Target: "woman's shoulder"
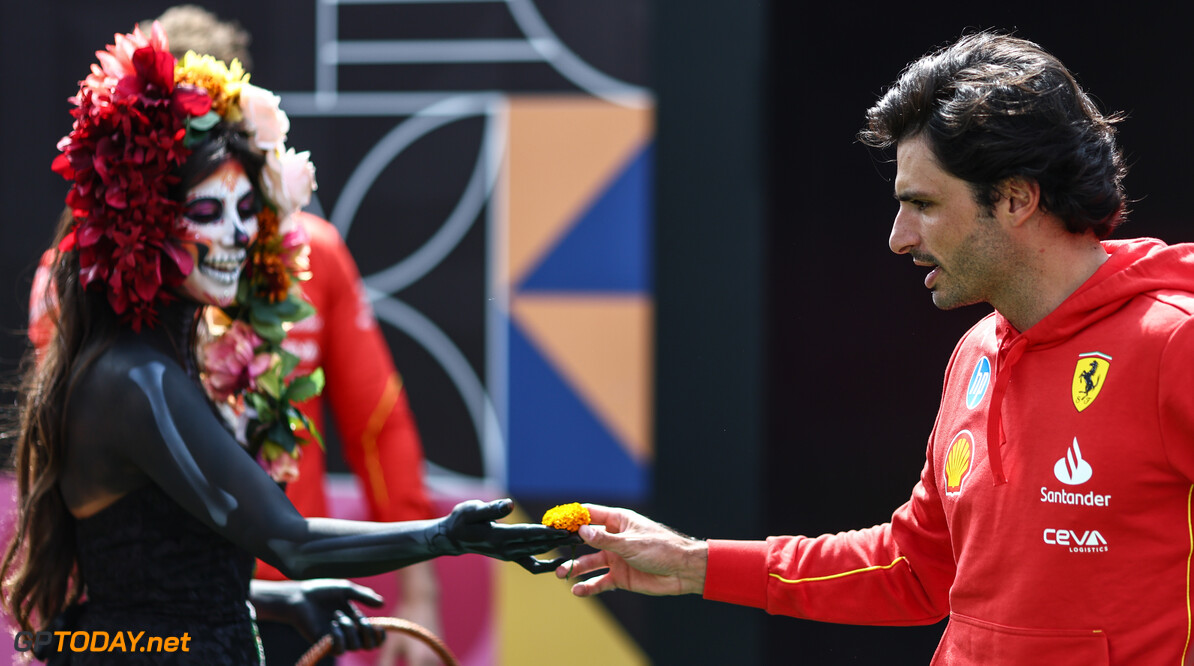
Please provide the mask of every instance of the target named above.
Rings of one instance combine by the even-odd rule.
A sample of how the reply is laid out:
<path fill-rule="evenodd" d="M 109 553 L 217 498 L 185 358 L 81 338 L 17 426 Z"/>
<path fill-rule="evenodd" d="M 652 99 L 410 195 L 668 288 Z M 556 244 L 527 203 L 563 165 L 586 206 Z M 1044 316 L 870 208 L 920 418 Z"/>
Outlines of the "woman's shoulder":
<path fill-rule="evenodd" d="M 175 381 L 188 382 L 186 373 L 174 356 L 163 348 L 147 342 L 135 335 L 119 335 L 112 343 L 99 351 L 92 362 L 81 368 L 78 383 L 79 388 L 102 404 L 117 401 L 128 406 L 128 392 L 139 387 L 144 391 L 152 385 L 161 385 L 166 382 Z"/>
<path fill-rule="evenodd" d="M 153 364 L 176 367 L 181 371 L 177 361 L 172 355 L 159 347 L 148 343 L 134 334 L 122 333 L 97 354 L 90 370 L 98 378 L 110 381 L 117 381 L 128 376 L 133 369 Z"/>

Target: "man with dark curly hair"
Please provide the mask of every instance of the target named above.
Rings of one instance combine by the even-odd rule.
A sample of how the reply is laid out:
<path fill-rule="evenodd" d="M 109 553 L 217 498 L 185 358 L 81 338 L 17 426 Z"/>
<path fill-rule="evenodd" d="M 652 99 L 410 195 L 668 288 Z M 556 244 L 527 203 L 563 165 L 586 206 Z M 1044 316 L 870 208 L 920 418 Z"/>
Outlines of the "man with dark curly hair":
<path fill-rule="evenodd" d="M 963 335 L 950 360 L 922 474 L 909 499 L 884 525 L 819 537 L 783 536 L 755 542 L 690 539 L 629 510 L 589 505 L 593 524 L 579 528 L 582 539 L 599 550 L 558 567 L 559 577 L 608 570 L 572 586 L 573 594 L 586 596 L 617 588 L 656 595 L 689 593 L 809 619 L 855 624 L 916 625 L 950 619 L 933 664 L 1101 664 L 1184 663 L 1192 650 L 1190 562 L 1194 560 L 1194 253 L 1194 244 L 1168 245 L 1154 239 L 1105 240 L 1125 217 L 1124 164 L 1113 126 L 1060 61 L 1030 40 L 980 31 L 911 63 L 869 112 L 859 139 L 873 148 L 896 148 L 894 195 L 900 204 L 889 239 L 890 248 L 929 270 L 924 283 L 942 310 L 985 301 L 996 309 Z"/>

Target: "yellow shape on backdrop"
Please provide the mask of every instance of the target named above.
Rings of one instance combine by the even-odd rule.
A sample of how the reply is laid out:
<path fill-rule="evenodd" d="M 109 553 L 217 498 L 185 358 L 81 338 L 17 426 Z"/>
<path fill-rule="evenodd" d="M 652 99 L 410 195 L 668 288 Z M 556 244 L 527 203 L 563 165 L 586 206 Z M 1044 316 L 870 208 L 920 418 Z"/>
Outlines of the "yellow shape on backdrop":
<path fill-rule="evenodd" d="M 548 664 L 567 664 L 571 666 L 646 666 L 650 663 L 645 654 L 604 606 L 597 599 L 573 597 L 569 591 L 570 583 L 558 579 L 551 573 L 532 575 L 514 563 L 499 563 L 496 567 L 495 617 L 499 640 L 498 664 L 502 666 L 534 666 Z M 519 508 L 502 522 L 534 522 Z"/>

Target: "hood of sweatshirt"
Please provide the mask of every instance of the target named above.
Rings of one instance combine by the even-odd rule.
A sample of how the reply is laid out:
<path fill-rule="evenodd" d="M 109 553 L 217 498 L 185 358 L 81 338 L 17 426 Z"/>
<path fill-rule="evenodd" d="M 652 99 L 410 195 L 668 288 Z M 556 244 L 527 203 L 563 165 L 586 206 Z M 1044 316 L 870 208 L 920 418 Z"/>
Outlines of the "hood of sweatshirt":
<path fill-rule="evenodd" d="M 1035 348 L 1046 348 L 1066 341 L 1092 324 L 1109 316 L 1138 295 L 1164 290 L 1194 292 L 1194 244 L 1167 245 L 1159 240 L 1147 238 L 1102 242 L 1110 256 L 1099 269 L 1053 311 L 1025 332 L 1019 332 L 999 313 L 995 312 L 998 347 L 995 378 L 987 431 L 994 445 L 987 447 L 990 466 L 996 485 L 1005 483 L 1000 450 L 1005 441 L 1002 426 L 1002 402 L 1015 365 L 1026 352 Z"/>

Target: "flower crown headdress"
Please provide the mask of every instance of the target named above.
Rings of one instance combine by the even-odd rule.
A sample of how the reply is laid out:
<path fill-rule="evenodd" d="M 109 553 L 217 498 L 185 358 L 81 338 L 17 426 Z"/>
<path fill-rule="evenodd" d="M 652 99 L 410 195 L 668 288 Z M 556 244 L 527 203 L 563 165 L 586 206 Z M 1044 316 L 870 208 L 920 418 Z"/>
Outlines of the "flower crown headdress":
<path fill-rule="evenodd" d="M 308 153 L 296 153 L 284 145 L 290 123 L 274 94 L 249 83 L 249 77 L 235 59 L 229 66 L 211 57 L 188 53 L 180 63 L 169 53 L 166 37 L 156 22 L 148 36 L 136 27 L 132 34 L 115 34 L 115 43 L 96 53 L 98 60 L 72 100 L 73 130 L 60 141 L 52 169 L 73 183 L 66 199 L 76 223 L 60 244 L 60 251 L 78 250 L 82 286 L 103 285 L 112 309 L 136 330 L 156 322 L 156 305 L 171 301 L 171 289 L 181 285 L 194 266 L 191 257 L 178 242 L 184 230 L 180 203 L 169 198 L 170 188 L 180 182 L 176 172 L 202 137 L 219 123 L 241 123 L 253 146 L 266 157 L 258 185 L 267 201 L 265 217 L 283 220 L 306 204 L 316 186 Z M 267 232 L 270 219 L 258 219 Z M 275 295 L 286 289 L 274 284 Z"/>
<path fill-rule="evenodd" d="M 75 224 L 59 244 L 59 252 L 78 251 L 81 286 L 102 285 L 113 310 L 135 330 L 156 323 L 156 307 L 173 299 L 172 292 L 195 267 L 179 241 L 183 233 L 182 206 L 168 194 L 179 181 L 176 172 L 206 135 L 220 123 L 239 124 L 265 159 L 257 185 L 267 201 L 258 215 L 258 234 L 241 277 L 235 304 L 220 312 L 199 352 L 203 387 L 236 432 L 236 436 L 278 481 L 295 478 L 299 444 L 294 431 L 305 428 L 323 445 L 318 432 L 294 405 L 322 391 L 322 371 L 291 378 L 299 359 L 281 347 L 289 325 L 313 314 L 314 309 L 303 297 L 297 281 L 307 278 L 306 235 L 290 216 L 308 203 L 316 184 L 308 153 L 285 148 L 289 122 L 275 94 L 253 85 L 237 60 L 229 64 L 189 51 L 179 63 L 173 56 L 157 21 L 147 36 L 137 27 L 132 33 L 115 35 L 73 97 L 73 130 L 60 141 L 52 169 L 73 183 L 66 199 Z"/>

